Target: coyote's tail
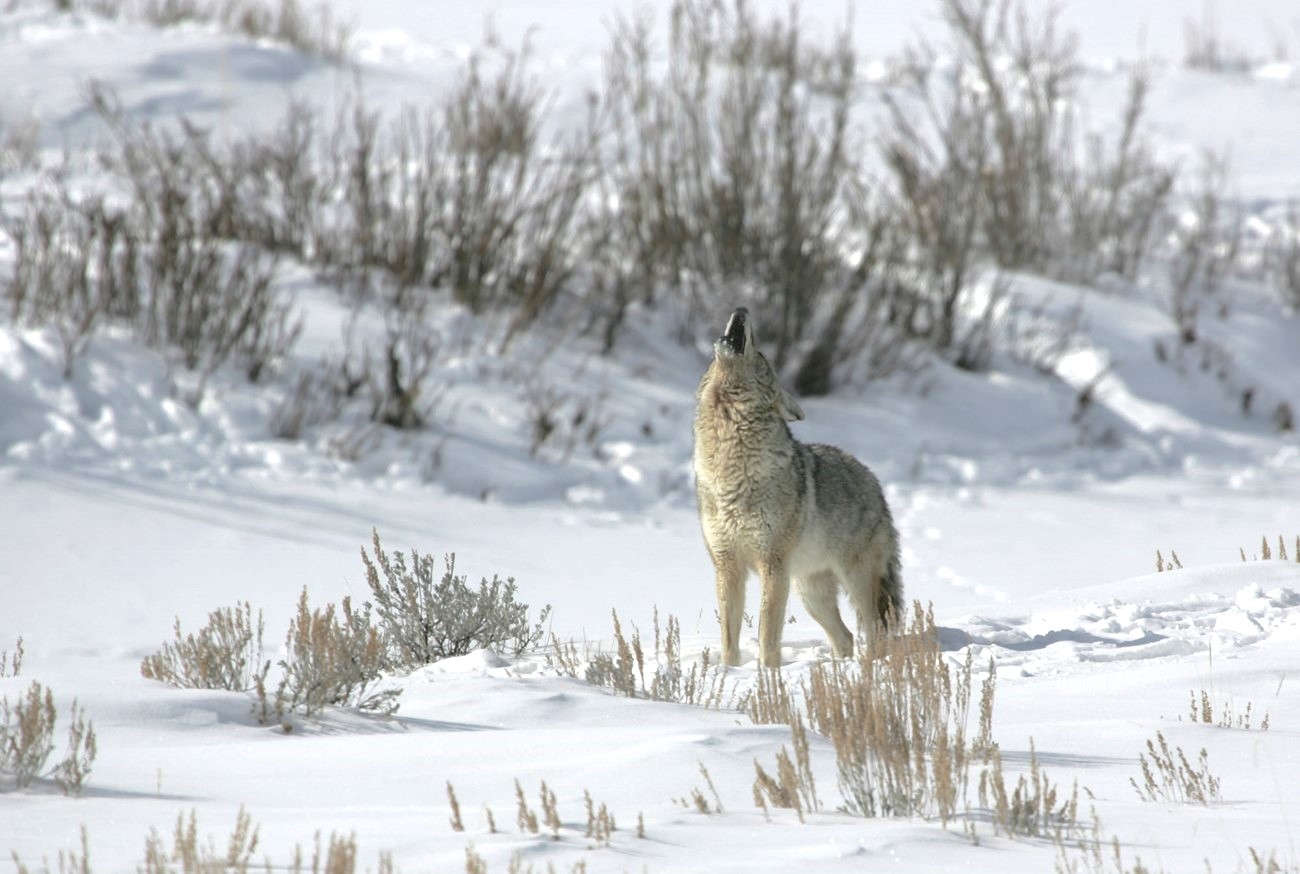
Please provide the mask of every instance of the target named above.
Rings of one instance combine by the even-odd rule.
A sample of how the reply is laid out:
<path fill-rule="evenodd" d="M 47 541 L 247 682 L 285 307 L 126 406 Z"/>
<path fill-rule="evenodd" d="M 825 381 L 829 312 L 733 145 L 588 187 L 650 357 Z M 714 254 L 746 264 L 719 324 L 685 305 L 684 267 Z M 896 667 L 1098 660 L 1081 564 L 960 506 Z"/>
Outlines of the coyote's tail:
<path fill-rule="evenodd" d="M 877 608 L 880 622 L 886 627 L 891 627 L 896 623 L 904 620 L 903 612 L 904 608 L 902 594 L 901 565 L 899 556 L 896 552 L 890 556 L 880 583 Z"/>

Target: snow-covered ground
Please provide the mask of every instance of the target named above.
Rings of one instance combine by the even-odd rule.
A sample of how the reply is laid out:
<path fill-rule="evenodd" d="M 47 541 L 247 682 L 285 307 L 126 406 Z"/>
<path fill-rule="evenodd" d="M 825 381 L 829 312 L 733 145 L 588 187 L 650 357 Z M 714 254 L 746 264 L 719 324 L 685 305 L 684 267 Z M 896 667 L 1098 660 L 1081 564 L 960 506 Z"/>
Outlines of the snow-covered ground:
<path fill-rule="evenodd" d="M 0 694 L 13 700 L 34 678 L 53 689 L 63 713 L 75 697 L 96 726 L 100 753 L 82 798 L 65 798 L 50 781 L 0 796 L 0 856 L 35 864 L 77 847 L 84 823 L 95 871 L 135 870 L 150 827 L 168 835 L 178 813 L 196 810 L 200 831 L 222 845 L 242 804 L 261 827 L 258 854 L 280 867 L 317 832 L 355 833 L 363 869 L 388 850 L 403 872 L 464 870 L 467 843 L 498 872 L 511 862 L 595 871 L 1046 871 L 1058 861 L 1051 841 L 998 838 L 982 812 L 972 811 L 977 844 L 957 825 L 841 814 L 830 742 L 812 738 L 822 810 L 801 823 L 786 809 L 766 820 L 751 798 L 755 759 L 769 771 L 790 733 L 735 712 L 628 699 L 558 674 L 541 655 L 510 662 L 483 651 L 394 678 L 402 708 L 392 721 L 337 711 L 288 733 L 258 725 L 243 694 L 175 689 L 140 677 L 139 661 L 170 638 L 173 619 L 194 631 L 211 610 L 246 600 L 265 612 L 268 648 L 276 649 L 304 585 L 316 603 L 368 597 L 359 551 L 377 528 L 389 548 L 456 553 L 462 572 L 516 577 L 523 601 L 554 606 L 551 629 L 558 639 L 609 645 L 612 609 L 648 633 L 654 609 L 680 617 L 687 660 L 717 643 L 711 568 L 697 528 L 690 476 L 692 393 L 719 323 L 693 325 L 694 345 L 681 345 L 672 314 L 636 310 L 615 357 L 602 358 L 590 341 L 525 336 L 503 362 L 471 345 L 442 363 L 448 420 L 417 438 L 377 430 L 359 461 L 342 461 L 325 436 L 296 443 L 274 440 L 266 423 L 287 385 L 253 386 L 222 373 L 197 411 L 174 399 L 165 361 L 118 334 L 102 334 L 66 381 L 56 336 L 0 322 L 0 651 L 21 635 L 27 652 L 21 677 L 0 677 Z M 906 596 L 933 604 L 949 657 L 999 665 L 994 737 L 1012 774 L 1028 771 L 1030 744 L 1053 782 L 1087 788 L 1104 840 L 1119 839 L 1125 864 L 1169 871 L 1256 871 L 1250 850 L 1300 869 L 1300 655 L 1300 443 L 1273 428 L 1262 402 L 1300 404 L 1300 321 L 1255 284 L 1240 283 L 1226 317 L 1206 316 L 1202 332 L 1232 357 L 1224 376 L 1156 359 L 1154 344 L 1174 334 L 1157 286 L 1127 297 L 1015 275 L 1011 291 L 1051 329 L 1079 325 L 1051 377 L 1003 353 L 985 375 L 935 365 L 913 380 L 850 387 L 805 402 L 799 438 L 840 444 L 869 463 L 885 483 L 903 541 Z M 337 17 L 352 23 L 359 78 L 325 62 L 193 24 L 165 30 L 22 2 L 0 13 L 0 120 L 36 120 L 47 160 L 104 136 L 83 102 L 88 77 L 109 82 L 133 115 L 164 120 L 183 113 L 220 130 L 274 125 L 291 96 L 331 108 L 359 81 L 375 106 L 395 106 L 444 86 L 479 39 L 487 11 L 508 45 L 532 26 L 538 74 L 556 94 L 556 123 L 577 112 L 598 74 L 613 2 L 412 3 L 339 1 Z M 1150 135 L 1166 157 L 1230 147 L 1233 193 L 1261 216 L 1300 197 L 1300 75 L 1284 59 L 1246 74 L 1210 74 L 1181 68 L 1183 20 L 1202 15 L 1200 2 L 1104 3 L 1067 7 L 1063 23 L 1079 31 L 1093 117 L 1113 118 L 1127 62 L 1154 56 Z M 521 367 L 586 399 L 605 423 L 596 447 L 530 457 Z M 1159 731 L 1193 758 L 1204 747 L 1223 800 L 1207 807 L 1142 801 L 1131 786 L 1145 742 Z M 1279 44 L 1300 58 L 1300 12 L 1281 0 L 1256 0 L 1218 9 L 1226 41 L 1268 62 Z M 935 23 L 933 12 L 902 0 L 857 9 L 853 32 L 864 58 L 883 58 Z M 305 272 L 280 277 L 308 317 L 296 364 L 308 368 L 339 338 L 344 307 Z M 784 639 L 792 683 L 828 652 L 820 628 L 796 605 Z M 560 838 L 520 833 L 514 822 L 516 779 L 535 808 L 542 780 L 557 794 Z M 1252 704 L 1253 730 L 1190 723 L 1188 695 L 1203 690 L 1239 714 Z M 620 825 L 608 848 L 585 837 L 584 790 Z M 705 767 L 724 809 L 707 815 L 678 802 L 706 786 Z M 755 678 L 756 629 L 746 628 L 745 663 L 729 677 L 742 690 Z M 1284 535 L 1290 561 L 1253 561 L 1262 536 Z M 843 20 L 841 3 L 805 3 L 809 23 Z M 451 830 L 446 782 L 455 786 L 467 830 Z M 1176 552 L 1184 568 L 1154 575 L 1155 551 Z M 447 331 L 481 330 L 448 309 Z M 1261 403 L 1244 417 L 1239 396 L 1250 386 Z M 1078 392 L 1104 371 L 1085 411 Z M 13 252 L 0 234 L 0 277 Z"/>

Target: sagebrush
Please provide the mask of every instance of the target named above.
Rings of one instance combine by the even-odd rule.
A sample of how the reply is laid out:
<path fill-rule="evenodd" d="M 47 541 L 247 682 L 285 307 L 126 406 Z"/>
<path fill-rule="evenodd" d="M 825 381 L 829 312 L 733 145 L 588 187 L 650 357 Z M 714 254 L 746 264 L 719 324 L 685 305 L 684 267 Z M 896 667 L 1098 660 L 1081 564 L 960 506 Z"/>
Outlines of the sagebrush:
<path fill-rule="evenodd" d="M 530 622 L 529 605 L 516 599 L 517 585 L 514 579 L 482 578 L 477 589 L 468 586 L 468 576 L 455 574 L 455 555 L 444 556 L 442 573 L 437 572 L 434 556 L 412 550 L 408 556 L 400 552 L 385 552 L 377 530 L 372 535 L 373 556 L 363 548 L 361 552 L 378 627 L 393 667 L 412 669 L 445 658 L 462 655 L 481 648 L 499 649 L 516 656 L 540 643 L 551 607 L 543 607 L 536 622 Z"/>

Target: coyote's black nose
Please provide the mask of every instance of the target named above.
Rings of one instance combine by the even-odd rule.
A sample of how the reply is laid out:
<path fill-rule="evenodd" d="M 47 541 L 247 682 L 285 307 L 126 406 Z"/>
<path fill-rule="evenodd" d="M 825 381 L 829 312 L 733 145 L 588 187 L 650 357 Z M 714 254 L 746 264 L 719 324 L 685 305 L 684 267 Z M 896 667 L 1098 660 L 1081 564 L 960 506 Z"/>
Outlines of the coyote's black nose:
<path fill-rule="evenodd" d="M 719 339 L 725 344 L 736 354 L 743 354 L 745 350 L 746 336 L 746 324 L 748 316 L 748 310 L 743 306 L 733 311 L 724 330 L 723 336 Z"/>

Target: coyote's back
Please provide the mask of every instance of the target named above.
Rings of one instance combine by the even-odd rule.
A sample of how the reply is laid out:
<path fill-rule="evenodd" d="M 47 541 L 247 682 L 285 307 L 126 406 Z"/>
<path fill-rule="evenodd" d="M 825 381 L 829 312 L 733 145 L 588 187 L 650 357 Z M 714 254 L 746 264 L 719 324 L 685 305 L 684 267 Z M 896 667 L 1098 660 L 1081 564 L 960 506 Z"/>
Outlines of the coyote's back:
<path fill-rule="evenodd" d="M 765 666 L 779 666 L 781 635 L 791 579 L 796 580 L 809 614 L 825 628 L 837 657 L 852 653 L 853 636 L 839 615 L 838 586 L 846 588 L 861 625 L 869 631 L 899 611 L 902 595 L 897 532 L 877 477 L 852 456 L 832 446 L 798 443 L 785 422 L 804 418 L 798 403 L 778 385 L 774 370 L 754 345 L 753 321 L 744 307 L 733 312 L 697 392 L 694 462 L 698 504 L 705 541 L 715 566 L 724 664 L 739 663 L 738 641 L 744 610 L 744 584 L 750 570 L 758 571 L 762 587 L 759 621 L 760 659 Z"/>

